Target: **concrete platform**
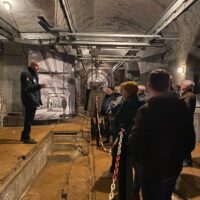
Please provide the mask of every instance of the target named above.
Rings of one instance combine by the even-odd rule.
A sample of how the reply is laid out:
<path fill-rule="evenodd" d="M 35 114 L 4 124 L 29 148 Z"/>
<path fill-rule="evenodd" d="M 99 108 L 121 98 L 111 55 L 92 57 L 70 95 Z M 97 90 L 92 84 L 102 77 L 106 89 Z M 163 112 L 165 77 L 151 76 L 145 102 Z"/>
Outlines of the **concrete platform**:
<path fill-rule="evenodd" d="M 21 130 L 22 132 L 22 127 L 7 127 L 5 128 L 1 128 L 0 131 L 0 183 L 1 185 L 8 175 L 14 172 L 18 166 L 19 167 L 21 161 L 25 157 L 32 151 L 34 150 L 35 145 L 25 144 L 21 144 L 19 140 L 20 140 Z M 56 125 L 37 126 L 33 126 L 32 129 L 31 137 L 35 139 L 35 140 L 39 142 L 40 141 L 51 131 L 57 132 L 58 131 L 69 131 L 71 130 L 79 132 L 82 121 L 80 117 L 70 119 L 68 123 Z"/>
<path fill-rule="evenodd" d="M 11 128 L 4 128 L 0 129 L 0 180 L 0 184 L 2 184 L 4 180 L 10 174 L 18 168 L 20 164 L 24 157 L 25 157 L 34 149 L 35 145 L 23 144 L 19 142 L 22 129 L 22 128 L 17 127 L 13 127 Z M 50 126 L 36 126 L 32 128 L 32 132 L 31 136 L 37 141 L 39 141 L 47 135 L 49 131 L 53 129 L 56 126 L 52 125 Z"/>

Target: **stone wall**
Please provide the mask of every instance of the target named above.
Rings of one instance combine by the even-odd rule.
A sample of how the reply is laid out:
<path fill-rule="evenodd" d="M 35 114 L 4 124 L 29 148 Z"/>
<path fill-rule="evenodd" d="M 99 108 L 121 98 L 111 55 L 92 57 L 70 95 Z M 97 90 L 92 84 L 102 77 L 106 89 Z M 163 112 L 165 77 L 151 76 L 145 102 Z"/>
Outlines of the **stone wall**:
<path fill-rule="evenodd" d="M 20 74 L 23 69 L 27 66 L 27 57 L 25 53 L 22 45 L 14 43 L 4 43 L 4 49 L 3 53 L 0 54 L 0 85 L 1 85 L 0 89 L 0 93 L 3 95 L 4 99 L 4 107 L 6 112 L 20 112 L 23 110 L 22 107 L 20 95 Z"/>

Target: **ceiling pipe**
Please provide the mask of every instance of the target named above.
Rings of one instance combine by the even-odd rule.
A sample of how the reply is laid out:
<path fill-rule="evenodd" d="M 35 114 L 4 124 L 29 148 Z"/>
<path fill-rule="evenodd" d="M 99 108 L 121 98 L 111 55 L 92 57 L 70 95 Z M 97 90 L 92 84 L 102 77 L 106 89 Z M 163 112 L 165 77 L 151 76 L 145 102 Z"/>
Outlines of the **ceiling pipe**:
<path fill-rule="evenodd" d="M 197 0 L 175 0 L 164 13 L 154 26 L 146 33 L 151 35 L 153 34 L 157 35 L 158 34 L 164 29 L 174 20 L 190 6 Z"/>

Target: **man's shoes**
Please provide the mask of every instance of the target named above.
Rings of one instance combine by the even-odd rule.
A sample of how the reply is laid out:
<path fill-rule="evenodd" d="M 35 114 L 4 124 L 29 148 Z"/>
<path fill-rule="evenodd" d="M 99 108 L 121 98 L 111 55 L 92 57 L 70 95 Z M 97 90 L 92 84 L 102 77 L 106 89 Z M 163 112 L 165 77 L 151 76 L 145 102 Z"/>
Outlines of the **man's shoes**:
<path fill-rule="evenodd" d="M 25 144 L 37 144 L 37 142 L 33 139 L 29 138 L 31 139 L 21 139 L 20 141 Z"/>
<path fill-rule="evenodd" d="M 192 167 L 192 160 L 189 160 L 187 159 L 183 161 L 183 167 Z"/>
<path fill-rule="evenodd" d="M 110 171 L 106 171 L 108 172 L 105 172 L 102 174 L 100 178 L 105 179 L 111 179 L 113 177 L 113 173 L 110 172 Z"/>

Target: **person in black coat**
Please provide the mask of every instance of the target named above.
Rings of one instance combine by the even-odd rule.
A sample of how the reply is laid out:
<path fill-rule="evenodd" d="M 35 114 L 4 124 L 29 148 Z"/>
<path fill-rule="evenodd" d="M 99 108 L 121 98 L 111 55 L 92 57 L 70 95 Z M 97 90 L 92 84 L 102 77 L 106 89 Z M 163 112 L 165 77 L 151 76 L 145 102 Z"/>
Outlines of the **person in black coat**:
<path fill-rule="evenodd" d="M 132 81 L 129 81 L 122 84 L 121 85 L 121 92 L 124 99 L 124 101 L 121 105 L 116 115 L 115 120 L 116 134 L 115 132 L 116 136 L 122 128 L 126 131 L 123 137 L 121 153 L 121 157 L 119 165 L 118 186 L 118 196 L 119 200 L 124 200 L 128 199 L 128 195 L 127 192 L 128 188 L 132 187 L 133 182 L 131 169 L 127 162 L 128 162 L 127 155 L 127 139 L 131 129 L 133 127 L 134 123 L 134 119 L 137 112 L 137 111 L 141 105 L 141 103 L 139 100 L 137 95 L 138 91 L 138 86 L 136 82 Z M 114 172 L 114 166 L 115 166 L 117 150 L 118 146 L 115 146 L 112 153 L 113 158 L 112 160 L 112 164 L 110 168 L 110 172 Z"/>
<path fill-rule="evenodd" d="M 110 139 L 110 134 L 111 136 L 110 129 L 109 113 L 109 107 L 111 100 L 112 102 L 113 96 L 113 92 L 114 88 L 109 86 L 110 87 L 107 87 L 105 91 L 106 93 L 106 94 L 103 100 L 101 110 L 101 114 L 104 118 L 105 134 L 106 140 L 104 140 L 104 143 L 109 143 Z"/>
<path fill-rule="evenodd" d="M 24 70 L 21 74 L 21 95 L 22 103 L 25 108 L 25 113 L 24 128 L 22 132 L 20 141 L 24 143 L 31 144 L 37 143 L 36 142 L 36 141 L 30 138 L 31 126 L 34 119 L 37 107 L 41 106 L 42 105 L 41 98 L 40 89 L 45 87 L 45 84 L 39 84 L 38 81 L 38 76 L 37 71 L 39 70 L 39 66 L 37 62 L 33 61 L 32 61 L 29 67 Z"/>
<path fill-rule="evenodd" d="M 157 69 L 150 74 L 148 86 L 151 97 L 146 104 L 139 109 L 135 120 L 135 125 L 129 136 L 128 143 L 128 153 L 133 156 L 136 168 L 136 173 L 139 177 L 140 183 L 142 190 L 143 200 L 170 200 L 178 177 L 182 169 L 182 163 L 186 155 L 194 149 L 195 145 L 195 135 L 193 123 L 191 117 L 190 112 L 183 99 L 180 99 L 176 92 L 170 90 L 170 74 L 165 70 Z"/>

